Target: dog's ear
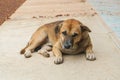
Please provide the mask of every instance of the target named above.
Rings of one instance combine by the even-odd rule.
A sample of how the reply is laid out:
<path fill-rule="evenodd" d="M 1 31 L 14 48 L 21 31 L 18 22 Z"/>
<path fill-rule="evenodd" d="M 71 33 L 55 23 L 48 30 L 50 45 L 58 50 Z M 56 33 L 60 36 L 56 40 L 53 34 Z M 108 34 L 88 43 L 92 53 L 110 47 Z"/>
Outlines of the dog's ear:
<path fill-rule="evenodd" d="M 62 26 L 62 22 L 58 24 L 57 24 L 55 28 L 55 32 L 56 34 L 59 33 Z"/>
<path fill-rule="evenodd" d="M 80 26 L 82 31 L 84 32 L 85 31 L 91 32 L 91 31 L 87 26 L 83 25 Z"/>

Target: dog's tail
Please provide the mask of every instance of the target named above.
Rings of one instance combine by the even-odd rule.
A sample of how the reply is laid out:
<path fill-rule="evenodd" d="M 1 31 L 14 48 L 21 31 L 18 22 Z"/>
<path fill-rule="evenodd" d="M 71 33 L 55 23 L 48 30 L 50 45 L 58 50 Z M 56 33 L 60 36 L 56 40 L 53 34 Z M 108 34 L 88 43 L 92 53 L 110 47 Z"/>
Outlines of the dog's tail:
<path fill-rule="evenodd" d="M 25 48 L 23 48 L 20 52 L 20 54 L 24 54 L 25 53 L 25 49 L 30 45 L 28 43 Z"/>

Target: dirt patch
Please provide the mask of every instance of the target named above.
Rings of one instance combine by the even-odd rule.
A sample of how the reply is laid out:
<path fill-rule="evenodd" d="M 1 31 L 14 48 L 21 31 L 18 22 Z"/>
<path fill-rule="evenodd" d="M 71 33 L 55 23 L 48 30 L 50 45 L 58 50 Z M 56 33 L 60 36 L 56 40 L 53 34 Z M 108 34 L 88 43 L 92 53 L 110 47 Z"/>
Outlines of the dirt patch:
<path fill-rule="evenodd" d="M 25 0 L 0 0 L 0 26 L 5 20 L 10 19 L 9 16 L 13 14 L 15 11 Z"/>

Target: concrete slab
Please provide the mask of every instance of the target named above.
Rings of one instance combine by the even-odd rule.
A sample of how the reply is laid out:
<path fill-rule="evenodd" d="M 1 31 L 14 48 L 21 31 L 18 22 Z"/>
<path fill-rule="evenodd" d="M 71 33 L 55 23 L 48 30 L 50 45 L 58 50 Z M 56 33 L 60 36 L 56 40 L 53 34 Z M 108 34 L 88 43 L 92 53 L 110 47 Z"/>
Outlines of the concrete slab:
<path fill-rule="evenodd" d="M 114 33 L 112 33 L 113 40 L 114 38 L 118 38 L 115 40 L 114 41 L 118 46 L 120 49 L 120 24 L 119 26 L 120 22 L 120 8 L 119 10 L 120 6 L 119 3 L 120 5 L 120 1 L 118 0 L 105 0 L 99 1 L 101 0 L 97 1 L 99 0 L 88 0 L 94 7 L 103 19 L 105 22 Z"/>
<path fill-rule="evenodd" d="M 119 62 L 120 56 L 120 51 L 116 44 L 115 44 L 111 34 L 113 33 L 112 31 L 108 29 L 106 25 L 98 14 L 96 14 L 92 16 L 91 12 L 97 12 L 92 10 L 88 10 L 92 8 L 87 2 L 85 3 L 78 2 L 78 0 L 72 1 L 74 0 L 65 0 L 65 4 L 67 4 L 62 7 L 61 13 L 64 14 L 62 12 L 66 12 L 68 4 L 72 5 L 71 6 L 69 10 L 71 11 L 71 12 L 67 12 L 67 14 L 71 14 L 72 12 L 75 8 L 78 9 L 78 10 L 73 11 L 76 14 L 77 14 L 79 9 L 79 8 L 83 8 L 83 4 L 85 4 L 84 6 L 85 12 L 86 10 L 88 14 L 80 15 L 81 14 L 67 16 L 53 17 L 59 14 L 58 9 L 54 4 L 58 3 L 59 5 L 64 3 L 64 2 L 52 0 L 47 0 L 50 1 L 50 4 L 46 4 L 46 1 L 38 0 L 27 0 L 23 6 L 17 10 L 13 16 L 11 16 L 11 19 L 7 21 L 1 26 L 0 27 L 0 80 L 119 80 L 120 72 L 120 60 Z M 54 57 L 52 53 L 50 58 L 46 58 L 34 52 L 32 57 L 28 59 L 25 58 L 19 54 L 20 49 L 24 47 L 27 43 L 33 32 L 41 25 L 50 22 L 58 20 L 66 19 L 70 19 L 68 18 L 73 18 L 77 19 L 81 21 L 88 26 L 89 26 L 92 31 L 92 33 L 90 33 L 94 47 L 94 51 L 96 55 L 97 59 L 96 61 L 87 61 L 84 54 L 76 55 L 64 55 L 65 62 L 60 65 L 56 65 L 53 63 Z M 37 7 L 35 8 L 32 7 L 32 3 L 37 3 L 35 2 L 39 2 L 39 4 L 43 4 L 41 5 L 37 5 L 39 8 L 43 5 L 45 6 L 46 6 L 45 10 L 49 12 L 50 13 L 45 13 L 41 11 L 41 13 L 39 10 L 39 14 L 45 14 L 47 17 L 40 18 L 34 15 L 33 14 L 37 14 L 36 13 L 35 11 Z M 28 11 L 29 16 L 26 19 L 26 15 L 27 16 L 25 11 L 29 10 L 27 9 L 25 4 L 29 5 L 30 4 L 29 8 L 30 14 Z M 51 14 L 54 12 L 50 12 L 50 11 L 49 6 L 53 6 L 55 10 L 54 14 Z M 46 15 L 53 16 L 51 18 Z M 37 18 L 32 18 L 34 16 Z M 22 14 L 22 19 L 21 17 Z"/>

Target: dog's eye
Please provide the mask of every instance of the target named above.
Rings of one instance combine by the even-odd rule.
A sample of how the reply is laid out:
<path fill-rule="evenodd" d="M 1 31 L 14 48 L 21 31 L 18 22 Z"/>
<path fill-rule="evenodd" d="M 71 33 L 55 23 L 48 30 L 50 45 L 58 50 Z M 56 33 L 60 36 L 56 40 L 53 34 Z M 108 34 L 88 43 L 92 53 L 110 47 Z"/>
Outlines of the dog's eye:
<path fill-rule="evenodd" d="M 63 35 L 67 35 L 67 32 L 65 31 L 62 32 Z"/>
<path fill-rule="evenodd" d="M 75 37 L 79 34 L 75 33 L 71 36 L 74 37 Z"/>

